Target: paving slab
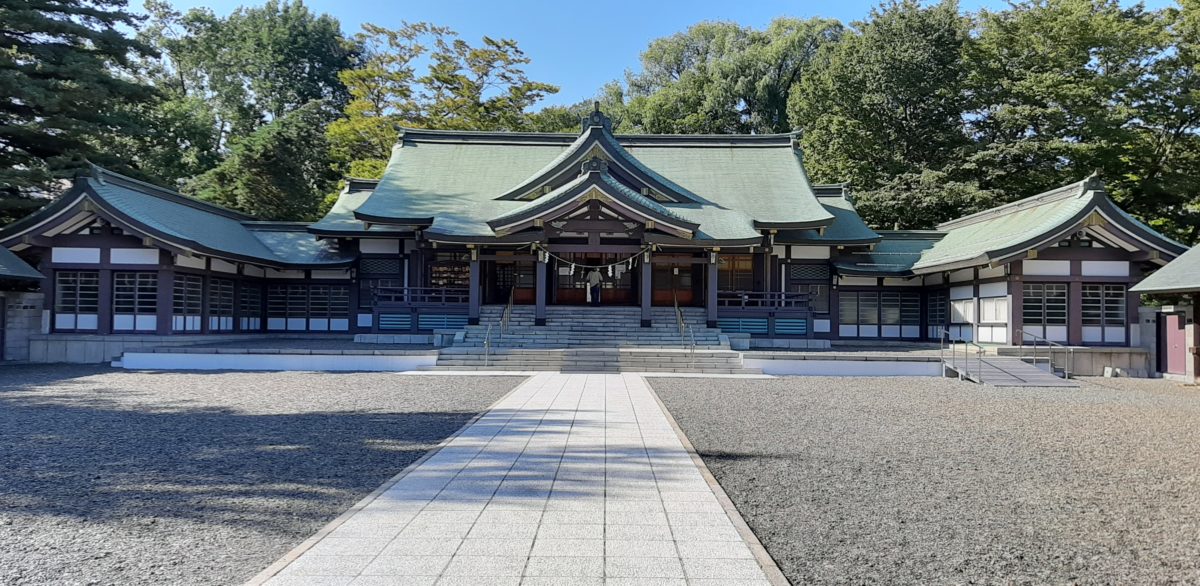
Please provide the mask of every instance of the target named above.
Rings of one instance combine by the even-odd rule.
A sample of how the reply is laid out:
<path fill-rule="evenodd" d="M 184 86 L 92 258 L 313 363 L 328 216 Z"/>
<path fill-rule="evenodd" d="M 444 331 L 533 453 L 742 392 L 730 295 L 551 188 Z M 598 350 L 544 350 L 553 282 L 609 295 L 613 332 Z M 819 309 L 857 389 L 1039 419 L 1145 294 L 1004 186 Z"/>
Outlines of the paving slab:
<path fill-rule="evenodd" d="M 778 585 L 779 572 L 714 482 L 641 376 L 630 374 L 577 374 L 541 373 L 534 376 L 432 453 L 250 582 L 273 586 L 322 580 L 327 583 L 536 584 L 622 584 L 636 582 L 708 584 L 724 581 Z"/>

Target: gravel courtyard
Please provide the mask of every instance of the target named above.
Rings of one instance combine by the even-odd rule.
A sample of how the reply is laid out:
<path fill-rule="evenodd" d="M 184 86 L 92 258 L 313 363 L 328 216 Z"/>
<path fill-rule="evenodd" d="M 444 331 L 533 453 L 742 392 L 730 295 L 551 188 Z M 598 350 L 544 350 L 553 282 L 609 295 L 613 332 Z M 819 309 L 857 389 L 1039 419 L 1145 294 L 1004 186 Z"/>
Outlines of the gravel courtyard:
<path fill-rule="evenodd" d="M 930 378 L 835 378 L 797 377 L 761 380 L 650 379 L 652 385 L 780 567 L 793 583 L 1200 583 L 1200 390 L 1162 381 L 1092 378 L 1080 389 L 1000 389 Z"/>
<path fill-rule="evenodd" d="M 0 584 L 234 584 L 250 578 L 520 383 L 519 377 L 400 376 L 386 373 L 137 373 L 97 367 L 56 365 L 0 367 Z"/>

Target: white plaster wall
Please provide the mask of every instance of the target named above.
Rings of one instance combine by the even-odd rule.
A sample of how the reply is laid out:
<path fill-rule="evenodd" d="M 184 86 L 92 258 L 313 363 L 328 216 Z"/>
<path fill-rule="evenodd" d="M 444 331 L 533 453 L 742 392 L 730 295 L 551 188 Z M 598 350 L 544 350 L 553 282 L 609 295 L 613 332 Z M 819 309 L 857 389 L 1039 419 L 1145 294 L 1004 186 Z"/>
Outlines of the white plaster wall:
<path fill-rule="evenodd" d="M 305 278 L 305 272 L 302 270 L 285 270 L 281 271 L 276 269 L 266 268 L 266 277 L 271 278 L 302 279 Z"/>
<path fill-rule="evenodd" d="M 963 269 L 949 273 L 949 281 L 952 283 L 957 282 L 972 281 L 974 278 L 974 269 Z"/>
<path fill-rule="evenodd" d="M 1025 260 L 1023 263 L 1023 274 L 1028 275 L 1055 276 L 1070 276 L 1070 260 Z"/>
<path fill-rule="evenodd" d="M 183 267 L 199 269 L 206 269 L 206 264 L 205 259 L 201 257 L 192 257 L 181 255 L 176 255 L 175 261 L 175 265 Z"/>
<path fill-rule="evenodd" d="M 58 263 L 89 264 L 98 264 L 100 261 L 100 248 L 63 247 L 52 247 L 51 258 L 53 262 Z"/>
<path fill-rule="evenodd" d="M 1126 261 L 1081 261 L 1081 274 L 1084 276 L 1104 276 L 1125 277 L 1129 275 L 1130 269 L 1130 263 Z"/>
<path fill-rule="evenodd" d="M 211 259 L 211 269 L 214 271 L 235 274 L 237 273 L 237 265 L 220 259 Z"/>
<path fill-rule="evenodd" d="M 265 270 L 261 267 L 249 265 L 243 265 L 243 275 L 255 277 L 265 277 Z"/>
<path fill-rule="evenodd" d="M 831 258 L 831 247 L 807 246 L 791 246 L 792 254 L 792 259 L 815 260 L 827 259 Z M 783 247 L 776 247 L 776 250 L 783 250 Z"/>
<path fill-rule="evenodd" d="M 159 260 L 159 253 L 158 249 L 137 248 L 114 248 L 110 250 L 110 262 L 114 264 L 131 265 L 157 265 Z"/>

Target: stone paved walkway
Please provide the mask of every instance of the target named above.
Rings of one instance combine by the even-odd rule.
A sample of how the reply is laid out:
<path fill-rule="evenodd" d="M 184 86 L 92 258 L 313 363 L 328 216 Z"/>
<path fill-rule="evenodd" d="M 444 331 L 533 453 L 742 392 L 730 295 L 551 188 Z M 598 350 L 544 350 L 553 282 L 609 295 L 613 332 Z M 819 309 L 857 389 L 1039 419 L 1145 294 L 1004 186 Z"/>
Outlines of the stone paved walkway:
<path fill-rule="evenodd" d="M 425 584 L 555 584 L 691 584 L 704 585 L 769 584 L 762 569 L 682 444 L 642 378 L 634 375 L 545 374 L 532 377 L 440 450 L 322 538 L 265 583 L 275 586 L 302 584 L 406 585 Z"/>

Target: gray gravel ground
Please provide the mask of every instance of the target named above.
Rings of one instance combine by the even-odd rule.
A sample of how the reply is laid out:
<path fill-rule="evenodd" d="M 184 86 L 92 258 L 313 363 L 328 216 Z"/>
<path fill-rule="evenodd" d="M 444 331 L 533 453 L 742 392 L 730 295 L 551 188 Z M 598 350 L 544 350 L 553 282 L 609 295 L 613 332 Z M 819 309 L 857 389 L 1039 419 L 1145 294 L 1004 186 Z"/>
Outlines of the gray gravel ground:
<path fill-rule="evenodd" d="M 140 373 L 88 366 L 53 365 L 0 367 L 0 584 L 232 584 L 249 579 L 520 383 L 517 377 L 402 376 L 384 373 Z"/>
<path fill-rule="evenodd" d="M 762 542 L 793 583 L 1200 583 L 1200 389 L 1159 380 L 1091 379 L 1080 389 L 1004 389 L 930 378 L 848 378 L 792 377 L 764 380 L 651 379 L 651 383 Z"/>

